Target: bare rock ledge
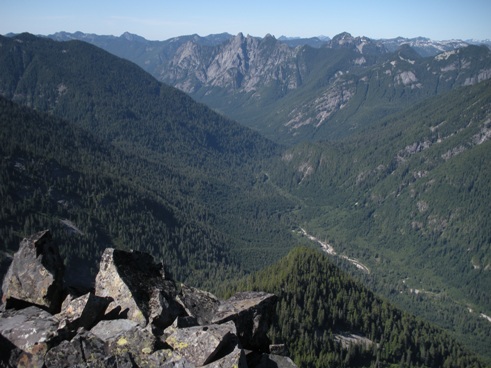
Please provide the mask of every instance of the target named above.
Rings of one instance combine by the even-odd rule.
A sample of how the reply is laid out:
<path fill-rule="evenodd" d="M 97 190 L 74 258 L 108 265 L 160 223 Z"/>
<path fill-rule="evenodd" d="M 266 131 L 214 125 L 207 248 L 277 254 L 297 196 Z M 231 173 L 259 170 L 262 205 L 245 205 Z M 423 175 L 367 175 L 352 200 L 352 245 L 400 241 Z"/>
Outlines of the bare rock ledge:
<path fill-rule="evenodd" d="M 64 285 L 64 266 L 58 250 L 52 243 L 49 229 L 22 240 L 2 283 L 2 298 L 0 308 L 0 367 L 112 367 L 116 368 L 153 367 L 180 367 L 184 368 L 205 367 L 218 368 L 295 367 L 294 363 L 285 355 L 286 347 L 271 344 L 266 334 L 273 319 L 277 296 L 262 292 L 241 292 L 224 301 L 208 292 L 177 283 L 167 276 L 162 265 L 155 263 L 151 255 L 140 252 L 130 252 L 109 248 L 104 251 L 95 283 L 95 291 L 80 295 L 72 295 Z"/>

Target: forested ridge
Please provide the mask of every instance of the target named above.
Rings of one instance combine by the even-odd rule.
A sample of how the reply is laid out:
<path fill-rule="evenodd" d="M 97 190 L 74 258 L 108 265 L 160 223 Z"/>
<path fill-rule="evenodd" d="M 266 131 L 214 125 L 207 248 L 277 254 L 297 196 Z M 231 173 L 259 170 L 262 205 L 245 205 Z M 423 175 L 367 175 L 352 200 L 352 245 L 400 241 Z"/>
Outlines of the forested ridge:
<path fill-rule="evenodd" d="M 137 249 L 148 252 L 159 258 L 169 260 L 169 267 L 181 280 L 192 276 L 198 283 L 217 276 L 208 274 L 212 270 L 233 273 L 240 272 L 227 247 L 227 237 L 207 224 L 206 211 L 202 206 L 184 197 L 173 187 L 163 182 L 159 189 L 165 190 L 166 196 L 146 188 L 144 176 L 139 176 L 141 161 L 106 144 L 90 134 L 59 119 L 37 113 L 0 98 L 2 153 L 1 188 L 2 202 L 0 223 L 2 240 L 6 250 L 13 251 L 21 238 L 39 229 L 52 228 L 60 238 L 60 247 L 68 261 L 68 274 L 75 276 L 89 265 L 93 277 L 96 263 L 105 247 L 112 246 L 125 249 Z M 152 169 L 158 170 L 158 166 L 153 164 Z M 216 262 L 215 267 L 208 267 Z"/>
<path fill-rule="evenodd" d="M 241 290 L 263 290 L 274 293 L 280 298 L 276 308 L 277 319 L 270 331 L 271 338 L 277 343 L 286 343 L 293 359 L 300 367 L 387 367 L 391 366 L 410 367 L 480 367 L 484 364 L 468 353 L 465 349 L 442 330 L 394 307 L 339 270 L 324 254 L 310 248 L 296 248 L 279 262 L 250 276 L 235 288 Z M 342 343 L 343 338 L 351 337 L 350 342 Z M 359 340 L 353 339 L 354 334 Z"/>
<path fill-rule="evenodd" d="M 480 281 L 466 290 L 478 304 L 490 306 L 489 288 L 484 287 L 491 281 L 489 272 L 483 272 L 490 263 L 489 203 L 491 199 L 488 185 L 490 178 L 489 161 L 491 152 L 489 138 L 491 111 L 491 83 L 486 81 L 478 85 L 462 89 L 420 104 L 403 113 L 390 116 L 343 140 L 298 146 L 284 152 L 282 160 L 290 169 L 277 165 L 278 170 L 272 176 L 280 186 L 304 200 L 306 204 L 301 212 L 302 219 L 312 228 L 319 228 L 318 235 L 334 242 L 340 250 L 345 246 L 352 248 L 357 245 L 370 251 L 372 258 L 375 254 L 370 243 L 377 244 L 398 255 L 401 261 L 410 254 L 415 257 L 422 256 L 421 262 L 427 262 L 426 268 L 449 273 L 440 275 L 453 282 L 451 273 Z M 432 262 L 441 262 L 444 258 L 452 267 L 445 270 L 430 266 Z"/>
<path fill-rule="evenodd" d="M 489 316 L 491 275 L 490 270 L 490 213 L 491 193 L 489 189 L 491 150 L 489 139 L 491 108 L 491 86 L 488 80 L 474 86 L 462 88 L 420 103 L 401 113 L 390 115 L 341 140 L 300 145 L 286 151 L 282 159 L 291 169 L 282 168 L 271 176 L 280 186 L 306 201 L 298 213 L 299 224 L 317 237 L 331 243 L 338 252 L 357 259 L 370 268 L 371 275 L 363 274 L 348 264 L 340 264 L 376 291 L 384 295 L 399 306 L 430 320 L 449 330 L 471 348 L 489 356 L 491 325 L 480 313 Z"/>
<path fill-rule="evenodd" d="M 338 253 L 359 259 L 372 270 L 367 276 L 337 257 L 334 262 L 398 306 L 438 323 L 474 351 L 489 357 L 490 325 L 479 314 L 489 312 L 489 179 L 490 83 L 485 82 L 435 98 L 397 114 L 389 115 L 342 139 L 302 144 L 286 149 L 195 102 L 186 95 L 157 81 L 132 64 L 79 41 L 60 43 L 26 34 L 11 38 L 0 38 L 0 198 L 0 232 L 2 259 L 15 250 L 21 238 L 48 227 L 55 233 L 73 279 L 92 280 L 101 251 L 108 246 L 145 251 L 163 261 L 177 280 L 212 290 L 221 290 L 221 280 L 238 278 L 276 262 L 298 243 L 309 243 L 294 231 L 300 226 L 333 244 Z M 338 285 L 338 302 L 321 307 L 330 287 L 308 271 L 313 257 L 324 258 L 303 248 L 273 267 L 284 267 L 300 274 L 287 276 L 278 269 L 290 284 L 299 283 L 292 295 L 305 287 L 310 293 L 279 304 L 295 319 L 272 332 L 278 342 L 296 336 L 290 344 L 300 362 L 314 366 L 328 361 L 335 365 L 405 364 L 409 366 L 480 366 L 474 358 L 441 331 L 394 308 L 327 263 L 311 266 L 322 273 L 325 267 L 333 285 Z M 343 349 L 333 336 L 353 333 L 378 342 L 385 349 Z M 285 280 L 267 276 L 275 282 L 268 286 L 270 291 Z M 315 325 L 328 330 L 320 336 Z M 82 274 L 88 264 L 90 273 Z"/>

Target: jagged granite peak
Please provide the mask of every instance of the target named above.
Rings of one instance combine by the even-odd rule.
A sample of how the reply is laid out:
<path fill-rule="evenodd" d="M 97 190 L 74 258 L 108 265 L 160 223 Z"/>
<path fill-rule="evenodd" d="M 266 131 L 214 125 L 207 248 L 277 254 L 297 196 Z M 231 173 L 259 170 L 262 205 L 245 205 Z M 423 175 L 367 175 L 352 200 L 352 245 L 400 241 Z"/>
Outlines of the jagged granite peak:
<path fill-rule="evenodd" d="M 178 48 L 167 66 L 162 66 L 161 75 L 166 83 L 172 84 L 189 93 L 196 92 L 202 86 L 220 87 L 229 90 L 243 90 L 247 92 L 252 92 L 260 85 L 267 84 L 274 80 L 281 81 L 291 88 L 297 85 L 298 80 L 294 71 L 296 67 L 294 51 L 284 44 L 277 41 L 273 36 L 258 38 L 240 33 L 212 50 L 206 49 L 192 41 L 188 41 Z M 287 68 L 291 72 L 286 72 Z"/>
<path fill-rule="evenodd" d="M 355 39 L 349 32 L 343 32 L 339 34 L 334 36 L 331 41 L 330 44 L 333 46 L 337 45 L 338 46 L 346 45 L 354 43 Z"/>
<path fill-rule="evenodd" d="M 148 41 L 144 38 L 138 35 L 127 32 L 125 32 L 119 37 L 128 41 L 135 42 L 147 43 Z"/>
<path fill-rule="evenodd" d="M 234 37 L 234 36 L 228 33 L 224 32 L 219 34 L 211 34 L 203 37 L 197 34 L 187 35 L 174 37 L 164 41 L 154 41 L 155 43 L 165 47 L 165 45 L 175 43 L 181 44 L 186 42 L 191 41 L 203 46 L 218 46 L 224 43 Z"/>
<path fill-rule="evenodd" d="M 353 37 L 349 32 L 343 32 L 333 37 L 331 41 L 325 45 L 329 48 L 350 48 L 356 51 L 361 54 L 384 54 L 388 52 L 384 46 L 365 36 L 361 36 Z"/>
<path fill-rule="evenodd" d="M 429 62 L 429 67 L 445 76 L 447 80 L 450 78 L 458 85 L 465 86 L 473 85 L 491 78 L 491 50 L 485 46 L 480 46 L 470 45 L 466 47 L 449 51 L 439 54 L 433 58 L 431 63 Z"/>

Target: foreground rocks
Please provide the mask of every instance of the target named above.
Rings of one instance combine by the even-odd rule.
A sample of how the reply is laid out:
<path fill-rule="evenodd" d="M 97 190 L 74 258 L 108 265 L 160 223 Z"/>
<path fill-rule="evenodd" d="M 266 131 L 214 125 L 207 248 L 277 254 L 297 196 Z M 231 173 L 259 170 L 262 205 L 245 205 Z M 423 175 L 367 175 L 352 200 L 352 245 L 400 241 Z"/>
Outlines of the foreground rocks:
<path fill-rule="evenodd" d="M 202 367 L 295 367 L 294 363 L 284 355 L 285 347 L 271 346 L 267 334 L 274 312 L 277 297 L 272 294 L 257 292 L 238 293 L 225 302 L 205 291 L 184 285 L 179 285 L 167 276 L 162 265 L 156 264 L 151 256 L 145 253 L 106 249 L 102 257 L 94 291 L 83 295 L 72 295 L 63 289 L 63 263 L 56 247 L 52 245 L 50 231 L 43 231 L 23 240 L 10 266 L 2 285 L 3 294 L 0 315 L 0 367 Z"/>
<path fill-rule="evenodd" d="M 64 266 L 57 247 L 51 241 L 51 235 L 49 231 L 43 231 L 22 240 L 19 249 L 15 255 L 2 284 L 2 292 L 3 290 L 2 302 L 8 308 L 17 308 L 28 305 L 37 305 L 51 312 L 55 312 L 59 310 L 62 300 Z"/>
<path fill-rule="evenodd" d="M 172 323 L 175 318 L 184 313 L 182 306 L 176 301 L 177 287 L 174 281 L 166 279 L 163 266 L 154 263 L 151 255 L 140 252 L 127 252 L 108 248 L 103 253 L 99 272 L 96 277 L 95 294 L 99 296 L 114 298 L 107 313 L 116 312 L 137 323 L 143 327 L 150 324 L 157 328 L 164 328 Z"/>

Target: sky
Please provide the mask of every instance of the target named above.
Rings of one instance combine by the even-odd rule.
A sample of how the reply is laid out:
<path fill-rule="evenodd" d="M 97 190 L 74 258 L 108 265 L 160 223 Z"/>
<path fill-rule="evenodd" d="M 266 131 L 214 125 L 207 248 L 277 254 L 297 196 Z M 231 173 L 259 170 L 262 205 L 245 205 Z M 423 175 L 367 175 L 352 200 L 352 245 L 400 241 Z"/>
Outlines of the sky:
<path fill-rule="evenodd" d="M 61 31 L 90 33 L 119 36 L 125 32 L 137 34 L 151 40 L 164 40 L 182 35 L 197 34 L 201 36 L 226 32 L 235 35 L 241 32 L 245 35 L 264 36 L 268 33 L 278 38 L 283 35 L 293 37 L 333 36 L 346 31 L 355 36 L 365 36 L 376 39 L 383 38 L 394 38 L 400 36 L 409 38 L 423 36 L 434 40 L 465 39 L 483 40 L 491 38 L 491 0 L 354 0 L 350 1 L 310 0 L 245 0 L 241 1 L 227 0 L 85 0 L 81 1 L 63 0 L 0 0 L 0 34 L 27 32 L 38 35 L 47 35 Z"/>

